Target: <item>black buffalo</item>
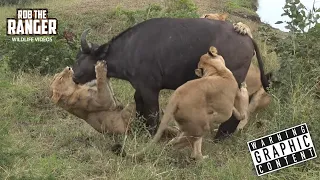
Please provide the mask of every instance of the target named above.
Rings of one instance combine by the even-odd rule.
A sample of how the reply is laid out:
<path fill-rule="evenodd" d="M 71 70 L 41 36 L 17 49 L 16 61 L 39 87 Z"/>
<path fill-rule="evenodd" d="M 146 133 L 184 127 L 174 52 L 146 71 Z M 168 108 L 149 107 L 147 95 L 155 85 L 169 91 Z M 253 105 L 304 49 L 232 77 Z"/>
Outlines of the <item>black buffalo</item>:
<path fill-rule="evenodd" d="M 256 44 L 250 37 L 241 35 L 235 32 L 231 23 L 200 18 L 155 18 L 140 23 L 124 31 L 107 43 L 100 46 L 96 44 L 87 43 L 86 37 L 89 30 L 85 30 L 81 36 L 81 50 L 77 55 L 77 60 L 73 67 L 74 73 L 74 82 L 79 83 L 85 83 L 95 78 L 94 64 L 99 60 L 106 60 L 108 67 L 108 77 L 118 78 L 129 81 L 135 90 L 134 97 L 138 113 L 146 118 L 146 124 L 151 134 L 155 133 L 159 118 L 158 114 L 159 108 L 158 98 L 160 89 L 175 89 L 188 81 L 196 78 L 194 71 L 197 66 L 200 56 L 207 52 L 210 46 L 215 46 L 220 54 L 224 57 L 227 66 L 233 73 L 236 79 L 239 84 L 244 81 L 252 58 L 256 52 L 261 73 L 261 80 L 265 88 L 269 85 L 264 74 L 259 50 Z M 223 133 L 232 133 L 239 122 L 232 116 L 229 120 L 221 125 L 216 137 L 220 137 Z"/>

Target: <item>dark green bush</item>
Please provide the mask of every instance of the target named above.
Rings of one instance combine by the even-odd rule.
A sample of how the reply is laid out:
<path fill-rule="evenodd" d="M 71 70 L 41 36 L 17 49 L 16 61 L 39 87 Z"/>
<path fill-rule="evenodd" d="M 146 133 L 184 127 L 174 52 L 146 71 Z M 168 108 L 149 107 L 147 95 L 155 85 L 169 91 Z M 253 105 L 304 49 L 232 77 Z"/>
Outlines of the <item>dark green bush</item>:
<path fill-rule="evenodd" d="M 309 25 L 308 23 L 310 19 L 317 19 L 315 13 L 313 12 L 320 11 L 314 8 L 307 14 L 301 10 L 304 6 L 297 0 L 293 1 L 289 1 L 286 3 L 284 15 L 289 17 L 291 19 L 287 22 L 287 27 L 290 31 L 287 37 L 282 39 L 278 39 L 275 44 L 275 50 L 279 57 L 281 66 L 279 71 L 276 73 L 277 79 L 281 81 L 280 85 L 275 85 L 272 92 L 278 105 L 274 112 L 278 124 L 284 127 L 288 126 L 288 123 L 295 124 L 307 122 L 309 128 L 318 127 L 319 125 L 320 112 L 319 99 L 316 98 L 316 85 L 320 76 L 319 47 L 320 47 L 319 38 L 320 25 L 315 21 L 315 26 L 306 32 L 305 30 Z M 319 142 L 320 133 L 314 129 L 312 134 L 315 142 Z"/>
<path fill-rule="evenodd" d="M 53 40 L 50 42 L 16 42 L 12 41 L 12 37 L 7 37 L 7 47 L 8 51 L 6 55 L 8 56 L 8 64 L 9 68 L 13 71 L 18 71 L 31 72 L 35 70 L 39 71 L 42 74 L 55 73 L 58 68 L 62 68 L 68 65 L 72 65 L 74 61 L 75 57 L 76 50 L 79 44 L 76 40 L 72 42 L 67 43 L 66 39 L 63 36 L 63 32 L 66 28 L 59 24 L 59 34 L 55 36 L 49 37 Z"/>
<path fill-rule="evenodd" d="M 305 6 L 298 0 L 287 1 L 284 7 L 284 11 L 283 16 L 288 16 L 291 20 L 284 22 L 287 24 L 286 28 L 290 30 L 288 38 L 283 39 L 276 44 L 275 50 L 280 57 L 281 69 L 279 73 L 283 82 L 284 86 L 303 84 L 305 88 L 301 89 L 306 93 L 309 92 L 316 83 L 317 79 L 320 74 L 320 64 L 319 60 L 320 51 L 319 53 L 320 44 L 318 40 L 320 36 L 320 25 L 318 22 L 319 16 L 316 12 L 320 12 L 320 9 L 313 8 L 307 13 Z M 315 26 L 306 31 L 311 25 Z M 285 23 L 280 21 L 277 23 Z M 290 87 L 286 87 L 287 89 Z"/>

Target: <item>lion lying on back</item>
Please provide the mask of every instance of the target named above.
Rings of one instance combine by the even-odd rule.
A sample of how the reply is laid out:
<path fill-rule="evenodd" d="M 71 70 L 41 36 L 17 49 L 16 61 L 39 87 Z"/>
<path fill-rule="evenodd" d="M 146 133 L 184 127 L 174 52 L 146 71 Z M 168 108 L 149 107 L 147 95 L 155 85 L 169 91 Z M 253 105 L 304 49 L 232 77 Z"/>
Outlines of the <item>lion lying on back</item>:
<path fill-rule="evenodd" d="M 55 75 L 51 84 L 50 87 L 53 102 L 70 113 L 84 120 L 100 133 L 117 133 L 121 134 L 126 132 L 132 118 L 135 116 L 135 104 L 133 103 L 124 108 L 121 106 L 117 105 L 110 88 L 108 80 L 106 77 L 106 67 L 105 63 L 100 61 L 96 64 L 95 68 L 97 80 L 96 81 L 96 87 L 92 87 L 85 85 L 77 85 L 72 81 L 73 71 L 70 67 L 66 67 L 63 71 Z"/>
<path fill-rule="evenodd" d="M 217 54 L 216 48 L 210 46 L 210 51 L 206 54 L 202 55 L 199 62 L 198 67 L 195 71 L 196 74 L 202 77 L 202 78 L 189 81 L 176 89 L 170 98 L 157 132 L 151 142 L 154 143 L 158 142 L 163 133 L 168 127 L 168 123 L 174 119 L 181 132 L 176 138 L 173 139 L 168 143 L 173 145 L 177 148 L 184 148 L 190 144 L 193 149 L 191 156 L 197 160 L 204 159 L 201 150 L 203 136 L 210 131 L 211 122 L 222 123 L 228 120 L 234 112 L 235 113 L 241 116 L 244 112 L 239 112 L 234 106 L 235 99 L 239 89 L 238 84 L 232 73 L 225 65 L 223 57 Z M 242 95 L 248 96 L 245 87 L 242 87 L 240 92 L 244 90 Z M 136 157 L 142 154 L 145 149 L 131 156 Z M 117 146 L 117 149 L 121 148 L 121 145 L 115 145 L 113 149 Z M 240 102 L 248 103 L 248 99 Z M 245 105 L 241 105 L 240 107 L 245 107 Z"/>

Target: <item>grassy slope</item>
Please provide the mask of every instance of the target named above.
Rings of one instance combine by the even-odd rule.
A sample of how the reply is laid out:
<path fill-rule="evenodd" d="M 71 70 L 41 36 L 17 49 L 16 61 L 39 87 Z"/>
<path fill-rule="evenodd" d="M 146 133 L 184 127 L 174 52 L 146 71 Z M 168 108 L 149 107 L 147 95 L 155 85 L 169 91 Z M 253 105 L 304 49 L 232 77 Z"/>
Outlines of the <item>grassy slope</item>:
<path fill-rule="evenodd" d="M 165 143 L 154 147 L 146 156 L 146 160 L 142 162 L 119 158 L 108 151 L 113 138 L 102 135 L 94 131 L 91 127 L 80 120 L 66 113 L 52 104 L 48 98 L 47 87 L 50 77 L 41 77 L 35 74 L 9 73 L 2 66 L 0 73 L 0 116 L 0 145 L 4 146 L 4 150 L 0 149 L 0 178 L 19 179 L 149 179 L 257 179 L 251 161 L 246 144 L 247 141 L 291 126 L 301 122 L 312 121 L 307 119 L 288 119 L 288 122 L 277 122 L 283 111 L 282 105 L 275 100 L 269 108 L 252 116 L 250 122 L 244 131 L 223 142 L 217 144 L 212 142 L 210 136 L 205 139 L 203 150 L 210 158 L 200 163 L 191 163 L 185 160 L 190 153 L 187 149 L 179 153 L 169 149 L 164 149 Z M 61 21 L 68 21 L 68 25 L 78 34 L 86 27 L 105 22 L 101 27 L 95 27 L 89 39 L 98 40 L 109 38 L 121 31 L 118 21 L 104 16 L 108 11 L 116 6 L 118 1 L 111 1 L 95 0 L 90 2 L 82 0 L 71 0 L 67 2 L 55 3 L 51 1 L 41 4 L 34 5 L 34 7 L 48 7 L 50 13 Z M 319 160 L 314 160 L 261 177 L 263 179 L 319 179 Z M 133 100 L 133 90 L 128 83 L 114 79 L 113 84 L 116 94 L 122 102 L 126 103 Z M 211 1 L 195 0 L 199 5 L 199 13 L 206 12 L 232 10 L 222 1 L 217 0 Z M 148 140 L 144 135 L 143 131 L 136 130 L 136 134 L 128 136 L 126 148 L 131 152 L 142 146 Z M 127 0 L 120 3 L 126 8 L 142 8 L 150 2 L 158 2 L 154 0 L 141 0 L 137 1 Z M 264 43 L 260 43 L 263 55 L 271 62 L 267 66 L 271 69 L 275 67 L 276 55 L 267 53 Z M 0 14 L 2 18 L 15 13 L 15 8 L 0 8 Z M 236 21 L 240 20 L 246 22 L 256 31 L 258 23 L 248 21 L 240 17 L 231 16 L 231 20 Z M 170 91 L 163 91 L 161 95 L 161 103 L 164 107 Z M 110 33 L 103 32 L 111 27 Z M 314 141 L 318 140 L 318 136 L 313 136 Z M 299 109 L 294 109 L 294 113 L 299 113 Z M 78 15 L 70 17 L 74 13 Z M 5 138 L 1 138 L 3 133 Z"/>

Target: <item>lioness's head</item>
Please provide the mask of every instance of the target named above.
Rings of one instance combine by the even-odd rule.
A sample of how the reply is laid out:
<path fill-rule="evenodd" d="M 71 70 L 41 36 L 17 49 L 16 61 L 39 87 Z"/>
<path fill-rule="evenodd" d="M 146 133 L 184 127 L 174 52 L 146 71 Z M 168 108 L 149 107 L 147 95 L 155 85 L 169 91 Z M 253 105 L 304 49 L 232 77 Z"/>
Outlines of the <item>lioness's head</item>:
<path fill-rule="evenodd" d="M 218 20 L 225 21 L 228 16 L 228 13 L 212 13 L 208 14 L 203 14 L 201 17 L 201 18 L 205 18 L 209 19 Z"/>
<path fill-rule="evenodd" d="M 225 62 L 223 57 L 217 54 L 218 53 L 216 48 L 212 46 L 211 45 L 208 52 L 200 57 L 200 60 L 198 64 L 198 68 L 195 70 L 195 74 L 199 77 L 204 77 L 218 74 L 219 73 L 217 67 L 218 66 L 225 66 Z"/>
<path fill-rule="evenodd" d="M 51 95 L 52 95 L 51 98 L 55 104 L 56 103 L 57 103 L 63 95 L 64 96 L 68 96 L 72 94 L 74 92 L 75 88 L 75 84 L 72 79 L 74 73 L 71 67 L 65 67 L 62 72 L 55 74 L 55 75 L 50 85 Z"/>

